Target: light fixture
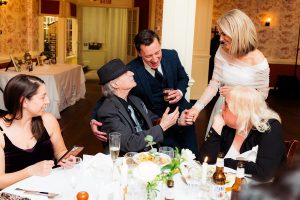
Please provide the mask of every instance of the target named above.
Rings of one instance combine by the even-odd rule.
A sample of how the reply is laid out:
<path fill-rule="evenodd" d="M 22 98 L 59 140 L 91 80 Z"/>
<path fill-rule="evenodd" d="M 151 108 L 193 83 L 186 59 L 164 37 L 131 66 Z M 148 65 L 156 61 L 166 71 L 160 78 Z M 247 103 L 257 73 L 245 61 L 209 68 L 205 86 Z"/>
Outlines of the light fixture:
<path fill-rule="evenodd" d="M 0 6 L 5 5 L 7 4 L 7 0 L 0 0 Z"/>
<path fill-rule="evenodd" d="M 268 27 L 270 26 L 271 18 L 272 17 L 268 17 L 265 22 L 265 26 Z"/>

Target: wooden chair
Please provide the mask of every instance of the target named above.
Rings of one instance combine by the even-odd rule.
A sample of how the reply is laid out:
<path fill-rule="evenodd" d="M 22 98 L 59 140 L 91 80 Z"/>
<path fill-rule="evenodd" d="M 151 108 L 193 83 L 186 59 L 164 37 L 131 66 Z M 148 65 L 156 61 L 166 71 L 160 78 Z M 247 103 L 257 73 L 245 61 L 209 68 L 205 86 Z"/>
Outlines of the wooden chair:
<path fill-rule="evenodd" d="M 286 147 L 287 157 L 287 166 L 291 166 L 293 159 L 293 157 L 299 144 L 299 141 L 297 140 L 287 140 L 285 141 L 284 142 Z"/>

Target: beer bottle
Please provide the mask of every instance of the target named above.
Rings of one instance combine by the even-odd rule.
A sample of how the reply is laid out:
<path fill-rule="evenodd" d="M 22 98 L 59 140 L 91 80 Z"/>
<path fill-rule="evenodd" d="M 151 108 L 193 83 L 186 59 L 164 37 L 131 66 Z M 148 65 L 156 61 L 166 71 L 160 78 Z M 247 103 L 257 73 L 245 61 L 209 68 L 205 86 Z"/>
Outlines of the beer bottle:
<path fill-rule="evenodd" d="M 244 162 L 242 161 L 238 161 L 236 175 L 235 181 L 232 187 L 232 191 L 235 192 L 240 192 L 242 187 L 246 182 L 246 180 L 244 178 L 245 169 L 244 168 Z"/>
<path fill-rule="evenodd" d="M 220 152 L 218 154 L 216 165 L 216 170 L 213 175 L 213 182 L 218 185 L 225 185 L 226 179 L 226 177 L 224 173 L 224 153 Z"/>
<path fill-rule="evenodd" d="M 211 199 L 222 199 L 224 198 L 226 194 L 225 191 L 225 187 L 226 177 L 224 173 L 224 153 L 220 152 L 218 154 L 216 165 L 216 169 L 214 173 L 212 178 L 214 183 L 211 184 L 209 194 Z"/>

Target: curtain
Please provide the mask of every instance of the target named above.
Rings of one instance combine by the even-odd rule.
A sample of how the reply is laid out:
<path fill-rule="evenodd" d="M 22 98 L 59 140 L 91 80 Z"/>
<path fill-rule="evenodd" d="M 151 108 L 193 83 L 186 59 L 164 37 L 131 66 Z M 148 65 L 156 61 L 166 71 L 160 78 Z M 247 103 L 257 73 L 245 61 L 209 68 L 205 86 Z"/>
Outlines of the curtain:
<path fill-rule="evenodd" d="M 110 8 L 109 7 L 107 11 L 106 36 L 106 48 L 107 52 L 106 61 L 107 62 L 112 59 L 116 58 L 120 58 L 122 60 L 126 63 L 127 51 L 127 19 L 128 18 L 127 9 Z"/>

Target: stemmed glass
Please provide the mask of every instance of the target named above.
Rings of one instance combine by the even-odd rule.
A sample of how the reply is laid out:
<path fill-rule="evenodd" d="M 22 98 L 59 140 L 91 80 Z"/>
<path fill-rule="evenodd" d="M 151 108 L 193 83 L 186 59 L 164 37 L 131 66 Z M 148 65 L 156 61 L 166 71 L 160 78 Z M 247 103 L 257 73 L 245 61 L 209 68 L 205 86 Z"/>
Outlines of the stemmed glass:
<path fill-rule="evenodd" d="M 109 134 L 109 147 L 111 158 L 113 162 L 113 173 L 115 168 L 115 163 L 119 155 L 120 149 L 121 134 L 117 132 L 112 132 L 110 133 Z"/>

